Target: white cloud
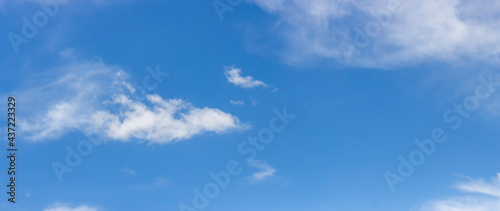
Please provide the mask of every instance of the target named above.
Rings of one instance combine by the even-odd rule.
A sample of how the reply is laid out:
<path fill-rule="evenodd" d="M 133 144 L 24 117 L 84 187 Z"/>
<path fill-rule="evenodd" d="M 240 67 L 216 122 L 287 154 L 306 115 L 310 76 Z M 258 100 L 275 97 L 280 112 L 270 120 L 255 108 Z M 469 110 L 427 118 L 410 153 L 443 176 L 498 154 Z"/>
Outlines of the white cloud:
<path fill-rule="evenodd" d="M 237 101 L 235 100 L 230 100 L 229 102 L 234 105 L 243 105 L 246 103 L 242 100 Z"/>
<path fill-rule="evenodd" d="M 206 132 L 224 133 L 233 130 L 242 129 L 247 126 L 241 123 L 237 117 L 215 108 L 197 107 L 181 99 L 164 99 L 158 95 L 142 93 L 146 99 L 144 103 L 137 97 L 139 93 L 126 80 L 128 76 L 117 67 L 110 66 L 98 61 L 83 61 L 75 60 L 66 65 L 54 69 L 40 77 L 27 83 L 25 87 L 32 87 L 17 94 L 20 98 L 25 99 L 24 106 L 28 111 L 20 121 L 21 128 L 31 142 L 58 138 L 67 132 L 80 130 L 91 133 L 101 133 L 111 140 L 128 141 L 135 139 L 144 140 L 150 143 L 168 143 L 187 139 Z"/>
<path fill-rule="evenodd" d="M 57 203 L 56 203 L 43 210 L 45 211 L 98 211 L 98 209 L 94 207 L 91 207 L 86 205 L 82 205 L 77 207 L 73 207 L 73 208 L 68 205 Z"/>
<path fill-rule="evenodd" d="M 261 170 L 255 173 L 250 176 L 250 180 L 253 182 L 260 182 L 265 180 L 273 176 L 276 171 L 273 167 L 266 163 L 267 162 L 256 160 L 253 160 L 249 161 L 249 165 L 250 165 Z"/>
<path fill-rule="evenodd" d="M 284 42 L 285 46 L 280 53 L 286 63 L 294 65 L 318 59 L 332 59 L 341 63 L 346 63 L 345 54 L 353 60 L 349 65 L 362 66 L 390 66 L 429 61 L 458 61 L 463 58 L 494 61 L 500 54 L 500 46 L 496 45 L 500 40 L 500 2 L 493 0 L 468 1 L 462 0 L 424 0 L 420 1 L 410 0 L 360 0 L 356 1 L 346 0 L 249 0 L 267 12 L 276 16 L 279 24 L 272 26 L 271 32 Z M 356 52 L 343 51 L 341 46 L 343 42 L 353 46 L 353 39 L 356 35 L 354 27 L 359 27 L 370 41 L 366 47 L 357 48 Z M 391 14 L 388 22 L 379 21 L 371 14 L 378 14 L 382 11 L 388 11 L 395 2 L 399 2 L 400 7 Z M 365 27 L 376 22 L 381 31 L 369 38 Z"/>
<path fill-rule="evenodd" d="M 456 188 L 468 194 L 464 196 L 453 197 L 448 199 L 431 201 L 426 203 L 421 210 L 424 211 L 496 211 L 500 210 L 500 174 L 498 174 L 497 177 L 488 182 L 482 179 L 474 180 L 469 178 L 469 181 L 458 184 Z"/>
<path fill-rule="evenodd" d="M 240 129 L 241 125 L 238 118 L 222 111 L 218 109 L 206 108 L 197 108 L 186 102 L 180 99 L 171 99 L 165 100 L 157 95 L 147 95 L 147 99 L 153 106 L 151 108 L 140 102 L 132 100 L 125 95 L 119 95 L 113 99 L 113 103 L 121 107 L 125 111 L 114 113 L 107 111 L 98 111 L 92 115 L 92 121 L 96 129 L 100 129 L 106 131 L 106 135 L 112 139 L 126 141 L 132 138 L 144 140 L 148 140 L 152 143 L 167 143 L 190 138 L 195 135 L 206 132 L 222 133 L 234 129 Z"/>
<path fill-rule="evenodd" d="M 245 88 L 252 88 L 260 86 L 264 87 L 268 87 L 267 86 L 264 82 L 257 80 L 250 76 L 242 76 L 242 72 L 241 69 L 233 67 L 228 67 L 230 68 L 226 68 L 225 72 L 226 78 L 227 76 L 228 81 L 236 86 L 239 86 Z"/>

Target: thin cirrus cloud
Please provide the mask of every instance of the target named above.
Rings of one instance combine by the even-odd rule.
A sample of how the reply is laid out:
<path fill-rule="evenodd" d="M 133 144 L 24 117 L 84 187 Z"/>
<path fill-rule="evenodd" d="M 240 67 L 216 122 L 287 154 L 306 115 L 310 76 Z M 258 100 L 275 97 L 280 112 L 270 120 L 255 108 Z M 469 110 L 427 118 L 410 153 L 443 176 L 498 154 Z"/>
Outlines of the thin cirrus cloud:
<path fill-rule="evenodd" d="M 133 189 L 138 190 L 144 191 L 158 189 L 164 188 L 169 186 L 170 184 L 169 180 L 165 178 L 161 177 L 157 177 L 153 182 L 149 184 L 145 184 L 134 186 L 133 185 Z"/>
<path fill-rule="evenodd" d="M 188 139 L 194 136 L 209 132 L 213 132 L 218 134 L 247 128 L 248 125 L 241 123 L 237 117 L 216 108 L 197 107 L 181 99 L 165 99 L 155 94 L 144 94 L 145 101 L 140 100 L 134 96 L 138 95 L 127 81 L 127 74 L 116 67 L 105 64 L 101 61 L 92 61 L 74 60 L 65 65 L 55 68 L 41 77 L 29 82 L 31 89 L 19 91 L 18 96 L 28 100 L 24 106 L 32 112 L 25 114 L 26 118 L 20 120 L 21 128 L 30 141 L 40 141 L 59 138 L 64 134 L 70 131 L 81 131 L 86 133 L 101 134 L 110 140 L 123 141 L 138 140 L 161 144 L 175 142 Z"/>
<path fill-rule="evenodd" d="M 469 181 L 461 183 L 456 186 L 457 189 L 467 193 L 467 195 L 463 196 L 452 197 L 447 199 L 428 201 L 419 211 L 489 211 L 495 211 L 500 210 L 500 172 L 495 179 L 494 177 L 491 181 L 486 181 L 482 179 L 469 179 Z"/>
<path fill-rule="evenodd" d="M 254 79 L 252 76 L 243 76 L 242 74 L 242 70 L 238 68 L 234 67 L 226 67 L 225 74 L 227 79 L 231 84 L 244 88 L 252 88 L 261 86 L 262 87 L 267 87 L 268 85 L 263 82 L 259 80 Z"/>
<path fill-rule="evenodd" d="M 464 59 L 496 62 L 500 53 L 500 21 L 500 2 L 495 0 L 466 1 L 462 0 L 444 0 L 440 1 L 428 0 L 417 1 L 413 0 L 360 0 L 356 1 L 344 0 L 249 0 L 264 11 L 276 17 L 277 21 L 268 32 L 277 39 L 282 40 L 285 46 L 277 53 L 282 56 L 284 62 L 291 65 L 296 65 L 320 59 L 333 60 L 343 64 L 355 66 L 380 67 L 391 67 L 431 61 L 448 62 Z M 353 60 L 348 63 L 346 58 Z"/>
<path fill-rule="evenodd" d="M 251 175 L 249 178 L 253 183 L 261 182 L 273 176 L 276 171 L 277 170 L 267 163 L 263 161 L 257 160 L 250 160 L 252 161 L 248 161 L 249 165 L 258 169 L 259 169 L 259 171 Z"/>
<path fill-rule="evenodd" d="M 54 203 L 56 204 L 53 204 L 44 209 L 44 211 L 98 211 L 98 209 L 96 207 L 92 207 L 87 205 L 83 205 L 75 207 L 70 206 L 70 205 L 58 203 Z"/>
<path fill-rule="evenodd" d="M 119 171 L 122 172 L 122 173 L 127 175 L 130 176 L 136 175 L 136 171 L 130 168 L 123 168 Z"/>

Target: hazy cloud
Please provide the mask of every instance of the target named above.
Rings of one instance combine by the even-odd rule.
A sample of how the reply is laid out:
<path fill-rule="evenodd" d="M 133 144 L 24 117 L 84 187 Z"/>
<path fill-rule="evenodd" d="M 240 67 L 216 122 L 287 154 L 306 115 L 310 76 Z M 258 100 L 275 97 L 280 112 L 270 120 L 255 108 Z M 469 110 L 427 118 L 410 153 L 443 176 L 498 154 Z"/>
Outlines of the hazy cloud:
<path fill-rule="evenodd" d="M 256 160 L 252 160 L 250 161 L 249 162 L 250 167 L 251 166 L 259 169 L 259 171 L 255 173 L 250 176 L 250 180 L 253 182 L 260 182 L 265 180 L 273 176 L 276 171 L 277 170 L 265 162 L 263 161 Z"/>

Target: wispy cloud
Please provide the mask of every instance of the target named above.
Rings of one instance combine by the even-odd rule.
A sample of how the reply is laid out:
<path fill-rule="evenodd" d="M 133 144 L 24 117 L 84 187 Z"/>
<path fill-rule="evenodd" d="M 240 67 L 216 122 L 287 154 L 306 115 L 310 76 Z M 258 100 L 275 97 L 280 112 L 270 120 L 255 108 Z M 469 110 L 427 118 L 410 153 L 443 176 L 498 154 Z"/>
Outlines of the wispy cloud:
<path fill-rule="evenodd" d="M 251 104 L 252 106 L 256 106 L 258 103 L 258 99 L 253 97 L 250 97 Z"/>
<path fill-rule="evenodd" d="M 82 129 L 82 126 L 89 123 L 89 115 L 102 106 L 99 101 L 111 92 L 119 92 L 120 88 L 114 85 L 124 77 L 116 67 L 106 65 L 99 61 L 72 61 L 69 64 L 53 68 L 49 71 L 37 75 L 36 79 L 28 80 L 25 87 L 30 87 L 29 89 L 19 90 L 17 94 L 21 98 L 26 99 L 25 105 L 30 113 L 26 113 L 26 118 L 20 119 L 21 129 L 28 135 L 28 139 L 33 140 L 40 140 L 57 138 L 66 132 L 71 130 Z"/>
<path fill-rule="evenodd" d="M 167 179 L 162 177 L 159 177 L 155 179 L 154 182 L 153 182 L 149 184 L 138 185 L 133 187 L 133 189 L 142 190 L 151 190 L 163 188 L 168 186 L 170 183 Z"/>
<path fill-rule="evenodd" d="M 51 205 L 44 209 L 44 211 L 97 211 L 99 210 L 95 207 L 92 207 L 87 205 L 83 205 L 75 207 L 71 207 L 71 205 L 65 204 L 56 203 L 52 205 Z"/>
<path fill-rule="evenodd" d="M 158 95 L 142 93 L 145 98 L 145 102 L 135 96 L 139 94 L 127 81 L 127 74 L 119 68 L 105 64 L 101 61 L 72 60 L 67 64 L 60 67 L 54 68 L 29 82 L 31 89 L 19 91 L 18 95 L 24 99 L 30 99 L 25 104 L 31 112 L 25 118 L 20 120 L 21 128 L 27 136 L 29 140 L 36 141 L 59 138 L 68 131 L 82 131 L 90 133 L 101 133 L 109 139 L 122 141 L 143 140 L 152 143 L 169 143 L 188 139 L 196 135 L 208 132 L 222 133 L 247 127 L 241 123 L 237 117 L 216 108 L 197 107 L 181 99 L 165 99 Z"/>
<path fill-rule="evenodd" d="M 486 181 L 482 179 L 469 179 L 469 181 L 461 183 L 457 185 L 457 189 L 465 192 L 467 194 L 464 196 L 458 196 L 446 199 L 440 200 L 436 200 L 428 202 L 423 206 L 422 211 L 496 211 L 500 210 L 500 174 L 498 174 L 496 178 L 494 178 L 490 181 Z"/>
<path fill-rule="evenodd" d="M 285 45 L 278 53 L 282 55 L 285 62 L 292 65 L 315 61 L 319 59 L 331 59 L 344 64 L 346 55 L 355 61 L 349 65 L 380 67 L 398 65 L 405 65 L 429 61 L 458 61 L 464 59 L 496 61 L 500 53 L 500 47 L 495 44 L 500 42 L 500 23 L 499 18 L 500 2 L 495 0 L 466 1 L 456 0 L 444 0 L 440 1 L 428 0 L 417 1 L 413 0 L 360 0 L 356 1 L 344 0 L 250 0 L 270 14 L 275 15 L 278 23 L 272 26 L 271 33 Z M 350 51 L 346 46 L 352 46 L 355 51 Z M 273 49 L 265 49 L 266 52 Z"/>
<path fill-rule="evenodd" d="M 131 176 L 136 175 L 136 171 L 127 167 L 128 168 L 124 168 L 120 170 L 121 172 L 127 175 Z"/>
<path fill-rule="evenodd" d="M 259 169 L 259 171 L 251 175 L 249 179 L 254 183 L 263 181 L 273 176 L 276 171 L 277 170 L 265 162 L 264 161 L 256 160 L 252 160 L 248 162 L 250 166 L 252 166 Z"/>
<path fill-rule="evenodd" d="M 227 67 L 225 71 L 225 75 L 226 75 L 228 81 L 236 86 L 242 87 L 245 88 L 252 88 L 261 86 L 263 87 L 267 87 L 267 83 L 266 85 L 263 81 L 256 80 L 251 76 L 242 76 L 242 72 L 241 69 L 233 67 Z"/>

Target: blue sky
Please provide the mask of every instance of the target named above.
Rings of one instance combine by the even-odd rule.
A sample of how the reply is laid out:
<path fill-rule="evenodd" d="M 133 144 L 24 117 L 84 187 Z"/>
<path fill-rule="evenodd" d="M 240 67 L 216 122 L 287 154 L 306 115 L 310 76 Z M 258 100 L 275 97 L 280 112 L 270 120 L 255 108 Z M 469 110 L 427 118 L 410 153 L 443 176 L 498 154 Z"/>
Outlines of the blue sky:
<path fill-rule="evenodd" d="M 473 210 L 487 211 L 500 209 L 500 144 L 498 128 L 500 124 L 500 73 L 497 59 L 500 54 L 499 2 L 490 0 L 473 1 L 457 0 L 430 1 L 386 0 L 369 1 L 319 0 L 268 0 L 226 1 L 178 0 L 162 1 L 112 0 L 74 1 L 36 0 L 0 1 L 2 21 L 0 47 L 2 70 L 0 97 L 6 101 L 8 96 L 15 96 L 17 104 L 17 175 L 16 204 L 9 203 L 5 193 L 0 202 L 0 210 L 31 211 L 191 210 L 288 211 L 316 210 L 453 211 Z M 6 171 L 0 175 L 3 184 L 7 184 L 8 159 L 3 157 L 0 166 Z M 0 149 L 5 156 L 7 144 L 1 144 Z M 7 138 L 5 127 L 1 132 L 2 137 Z"/>

